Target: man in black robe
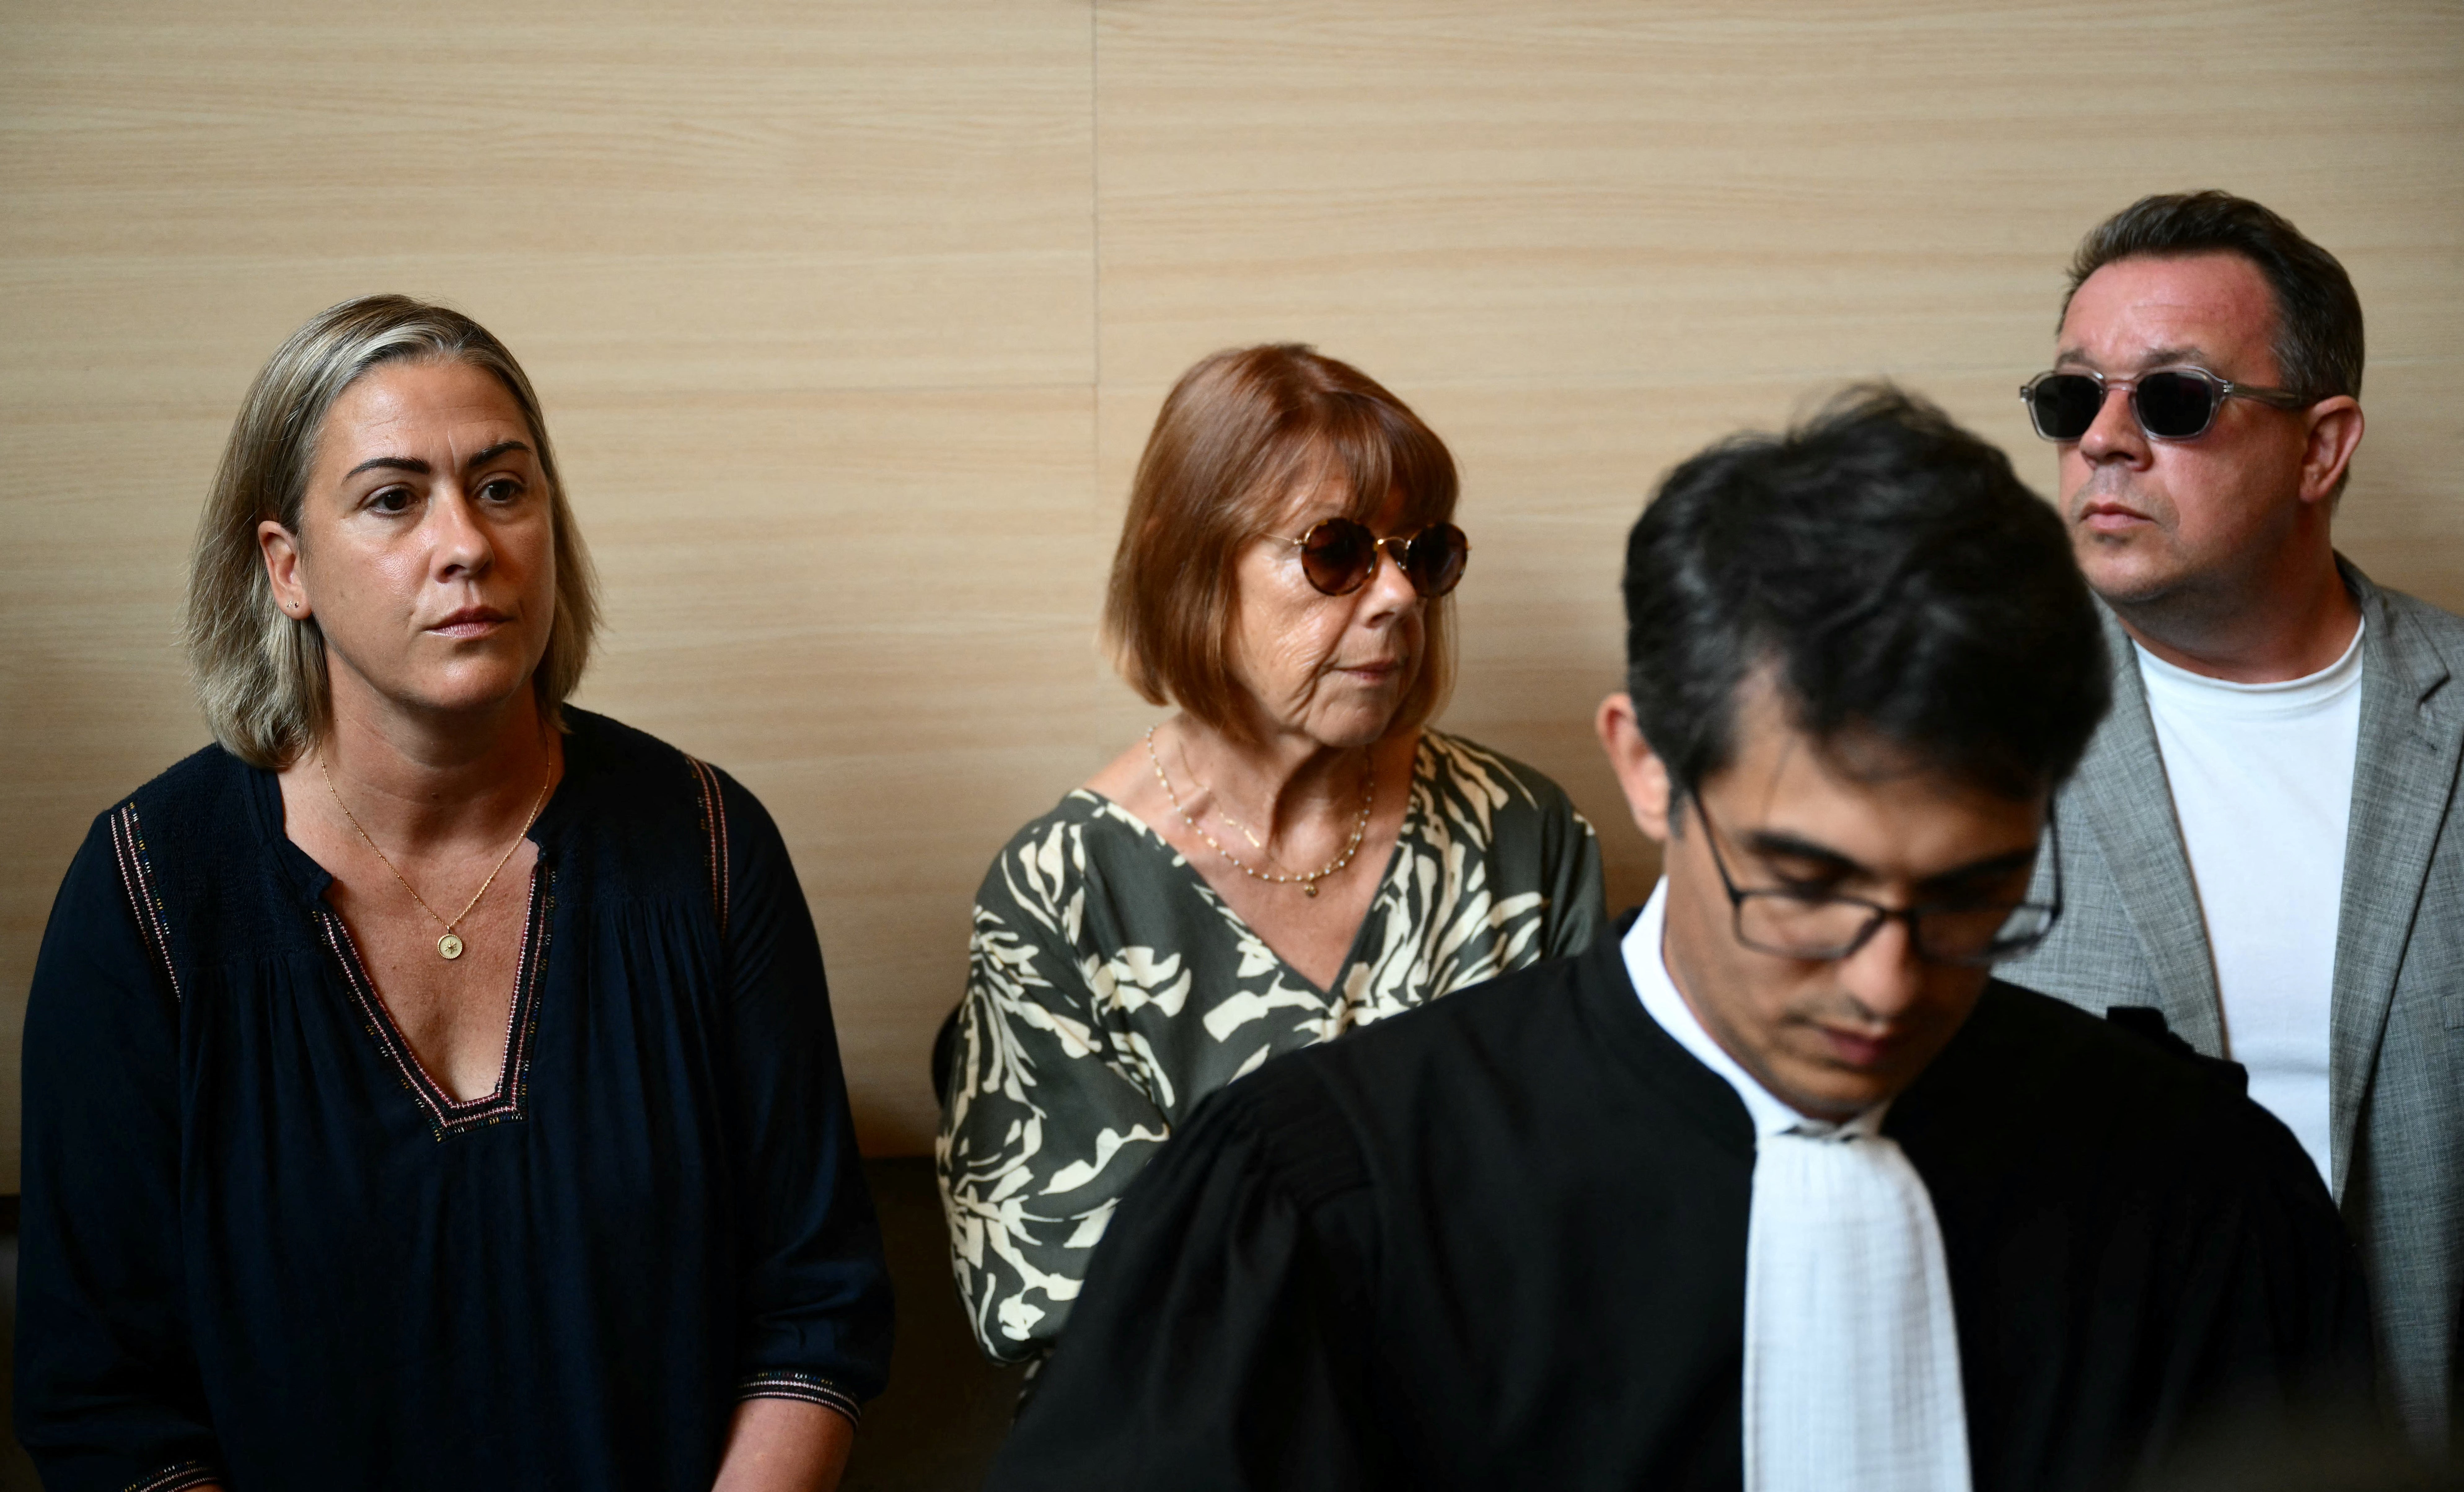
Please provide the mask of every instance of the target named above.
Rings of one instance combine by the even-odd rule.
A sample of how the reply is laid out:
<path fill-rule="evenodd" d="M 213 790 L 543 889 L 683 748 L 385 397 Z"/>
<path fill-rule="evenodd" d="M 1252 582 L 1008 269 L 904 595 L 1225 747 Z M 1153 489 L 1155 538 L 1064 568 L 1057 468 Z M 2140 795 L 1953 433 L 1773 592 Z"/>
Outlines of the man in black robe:
<path fill-rule="evenodd" d="M 1603 704 L 1599 730 L 1639 825 L 1666 844 L 1665 880 L 1618 937 L 1263 1067 L 1205 1108 L 1130 1193 L 1095 1257 L 1067 1336 L 994 1472 L 993 1488 L 1674 1487 L 2084 1488 L 2160 1467 L 2191 1437 L 2283 1424 L 2368 1394 L 2371 1352 L 2362 1282 L 2329 1198 L 2295 1139 L 2242 1093 L 2236 1068 L 1991 977 L 1990 966 L 2040 941 L 2060 909 L 2023 901 L 2052 798 L 2108 704 L 2100 626 L 2058 522 L 1994 450 L 1904 395 L 1869 389 L 1790 434 L 1726 442 L 1676 470 L 1633 533 L 1626 570 L 1630 690 Z"/>

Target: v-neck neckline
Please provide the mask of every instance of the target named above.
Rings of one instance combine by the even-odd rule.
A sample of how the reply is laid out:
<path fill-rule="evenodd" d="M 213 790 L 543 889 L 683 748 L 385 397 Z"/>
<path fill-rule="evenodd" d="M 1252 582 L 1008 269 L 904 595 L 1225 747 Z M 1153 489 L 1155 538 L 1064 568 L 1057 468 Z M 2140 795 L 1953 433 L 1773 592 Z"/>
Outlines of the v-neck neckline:
<path fill-rule="evenodd" d="M 545 956 L 555 906 L 555 849 L 578 776 L 572 732 L 567 733 L 562 774 L 523 835 L 537 846 L 497 1083 L 491 1090 L 470 1100 L 457 1099 L 427 1069 L 378 991 L 343 917 L 323 894 L 337 877 L 287 835 L 278 773 L 252 766 L 258 830 L 302 895 L 366 1030 L 423 1109 L 437 1141 L 475 1128 L 524 1116 L 528 1069 Z"/>
<path fill-rule="evenodd" d="M 318 914 L 324 938 L 366 1027 L 397 1069 L 398 1076 L 421 1105 L 438 1140 L 475 1127 L 522 1117 L 531 1043 L 538 1013 L 539 992 L 553 906 L 553 869 L 542 861 L 533 866 L 498 1077 L 493 1088 L 471 1099 L 458 1099 L 439 1082 L 401 1029 L 374 983 L 341 911 L 319 900 Z"/>
<path fill-rule="evenodd" d="M 1240 934 L 1265 951 L 1283 974 L 1324 1000 L 1338 1000 L 1348 974 L 1363 960 L 1362 944 L 1397 873 L 1409 834 L 1419 823 L 1423 810 L 1417 789 L 1422 779 L 1422 761 L 1432 751 L 1430 732 L 1424 728 L 1415 748 L 1411 771 L 1406 778 L 1406 806 L 1386 864 L 1329 988 L 1317 985 L 1258 932 L 1197 868 L 1191 859 L 1151 824 L 1120 801 L 1091 788 L 1081 787 L 1073 791 L 1130 823 L 1173 858 L 1191 880 L 1208 895 Z"/>

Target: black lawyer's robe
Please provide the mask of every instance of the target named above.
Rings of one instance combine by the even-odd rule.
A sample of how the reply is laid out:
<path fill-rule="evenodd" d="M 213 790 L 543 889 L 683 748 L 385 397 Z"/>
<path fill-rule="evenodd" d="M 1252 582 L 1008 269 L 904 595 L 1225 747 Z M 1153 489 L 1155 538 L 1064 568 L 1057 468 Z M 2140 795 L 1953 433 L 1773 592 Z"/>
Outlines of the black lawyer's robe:
<path fill-rule="evenodd" d="M 1211 1102 L 1149 1169 L 1110 1225 L 1068 1330 L 994 1471 L 992 1489 L 1158 1489 L 1734 1487 L 1741 1483 L 1741 1365 L 1753 1130 L 1734 1091 L 1668 1037 L 1640 1006 L 1613 936 L 1579 956 L 1542 965 L 1270 1064 Z M 1975 1486 L 1980 1490 L 2089 1487 L 2147 1461 L 2214 1412 L 2367 1393 L 2371 1358 L 2363 1283 L 2327 1193 L 2289 1131 L 2242 1095 L 2235 1072 L 1998 981 L 1942 1057 L 1894 1104 L 1885 1125 L 1927 1183 L 1940 1222 L 1956 1309 Z"/>

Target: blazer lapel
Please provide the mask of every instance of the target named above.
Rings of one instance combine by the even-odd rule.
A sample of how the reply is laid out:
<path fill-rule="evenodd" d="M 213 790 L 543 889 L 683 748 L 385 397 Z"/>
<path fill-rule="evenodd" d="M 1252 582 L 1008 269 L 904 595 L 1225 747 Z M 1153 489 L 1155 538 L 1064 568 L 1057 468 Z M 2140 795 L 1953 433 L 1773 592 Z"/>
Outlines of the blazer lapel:
<path fill-rule="evenodd" d="M 2330 1083 L 2332 1170 L 2341 1195 L 2358 1121 L 2432 855 L 2450 806 L 2464 740 L 2464 711 L 2447 689 L 2448 661 L 2375 585 L 2346 562 L 2343 573 L 2365 616 L 2361 712 L 2331 1002 Z"/>
<path fill-rule="evenodd" d="M 2203 918 L 2132 642 L 2108 610 L 2103 618 L 2115 664 L 2113 712 L 2094 738 L 2075 779 L 2071 797 L 2083 810 L 2144 949 L 2168 1025 L 2204 1053 L 2221 1053 L 2223 1034 L 2220 997 Z"/>

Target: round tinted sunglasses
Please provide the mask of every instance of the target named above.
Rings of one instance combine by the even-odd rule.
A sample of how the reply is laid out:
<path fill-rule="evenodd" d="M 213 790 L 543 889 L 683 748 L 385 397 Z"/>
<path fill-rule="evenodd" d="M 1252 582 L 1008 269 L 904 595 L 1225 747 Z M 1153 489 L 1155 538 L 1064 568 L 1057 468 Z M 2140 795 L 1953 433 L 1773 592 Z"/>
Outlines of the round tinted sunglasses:
<path fill-rule="evenodd" d="M 2066 443 L 2079 441 L 2093 425 L 2112 390 L 2127 390 L 2134 417 L 2147 436 L 2185 442 L 2207 433 L 2226 398 L 2245 398 L 2282 409 L 2300 409 L 2317 401 L 2287 390 L 2233 383 L 2195 366 L 2148 371 L 2133 379 L 2108 379 L 2096 373 L 2057 371 L 2039 374 L 2019 389 L 2037 433 L 2046 440 Z"/>
<path fill-rule="evenodd" d="M 1450 523 L 1433 523 L 1407 538 L 1400 536 L 1378 538 L 1368 527 L 1350 518 L 1338 517 L 1319 521 L 1299 538 L 1265 536 L 1298 548 L 1304 575 L 1317 591 L 1330 596 L 1349 595 L 1363 586 L 1375 572 L 1381 552 L 1396 564 L 1420 597 L 1433 599 L 1446 595 L 1458 584 L 1465 568 L 1470 545 L 1463 532 Z"/>

